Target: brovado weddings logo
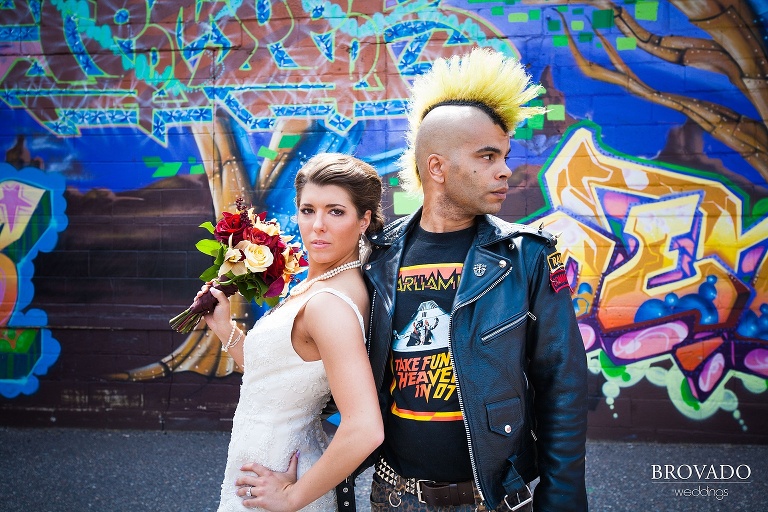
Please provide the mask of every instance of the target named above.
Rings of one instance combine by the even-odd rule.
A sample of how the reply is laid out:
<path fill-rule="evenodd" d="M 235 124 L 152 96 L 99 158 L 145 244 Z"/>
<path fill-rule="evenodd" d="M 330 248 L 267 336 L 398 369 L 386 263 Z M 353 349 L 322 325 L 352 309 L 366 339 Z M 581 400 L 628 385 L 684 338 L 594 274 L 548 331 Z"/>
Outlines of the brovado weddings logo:
<path fill-rule="evenodd" d="M 682 464 L 677 466 L 670 464 L 651 464 L 651 478 L 654 483 L 677 484 L 687 484 L 672 487 L 674 497 L 714 498 L 720 501 L 729 496 L 729 489 L 725 485 L 751 483 L 752 471 L 749 465 L 745 464 L 734 465 L 728 464 Z"/>

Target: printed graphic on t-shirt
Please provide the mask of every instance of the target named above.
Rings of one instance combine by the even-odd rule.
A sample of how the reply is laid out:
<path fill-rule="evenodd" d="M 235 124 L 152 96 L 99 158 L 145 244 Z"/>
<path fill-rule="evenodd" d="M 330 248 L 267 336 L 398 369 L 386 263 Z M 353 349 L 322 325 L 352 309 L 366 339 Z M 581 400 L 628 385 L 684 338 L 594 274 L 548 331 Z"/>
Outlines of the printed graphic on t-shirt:
<path fill-rule="evenodd" d="M 432 299 L 420 303 L 406 324 L 400 330 L 394 332 L 392 371 L 394 377 L 392 385 L 393 403 L 391 411 L 396 417 L 419 421 L 460 421 L 462 418 L 456 394 L 455 377 L 448 350 L 450 312 L 443 309 Z M 438 294 L 449 293 L 452 297 L 459 283 L 463 265 L 459 263 L 423 265 L 401 269 L 397 289 L 400 293 L 413 291 L 423 294 L 425 290 L 432 290 Z"/>
<path fill-rule="evenodd" d="M 448 343 L 448 326 L 449 314 L 444 311 L 432 300 L 421 304 L 411 321 L 401 333 L 395 332 L 393 348 L 396 352 L 412 352 L 440 348 L 447 349 Z"/>

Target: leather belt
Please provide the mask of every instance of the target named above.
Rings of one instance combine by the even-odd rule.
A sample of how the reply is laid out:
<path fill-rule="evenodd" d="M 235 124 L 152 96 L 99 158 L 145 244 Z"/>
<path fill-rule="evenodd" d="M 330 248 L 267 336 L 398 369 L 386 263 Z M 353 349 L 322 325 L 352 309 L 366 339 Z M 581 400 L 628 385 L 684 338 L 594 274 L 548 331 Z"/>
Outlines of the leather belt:
<path fill-rule="evenodd" d="M 420 503 L 424 503 L 431 506 L 454 506 L 475 503 L 475 495 L 473 481 L 467 481 L 454 483 L 401 477 L 382 457 L 376 465 L 375 472 L 383 481 L 396 487 L 402 487 L 407 492 L 416 496 Z"/>
<path fill-rule="evenodd" d="M 385 482 L 397 488 L 401 488 L 413 495 L 422 503 L 432 506 L 455 506 L 465 504 L 475 504 L 474 482 L 468 481 L 455 483 L 441 482 L 411 478 L 403 478 L 381 457 L 375 467 L 375 473 Z M 526 484 L 525 489 L 513 495 L 508 495 L 504 497 L 503 501 L 509 511 L 517 511 L 532 502 L 532 494 L 530 487 Z"/>

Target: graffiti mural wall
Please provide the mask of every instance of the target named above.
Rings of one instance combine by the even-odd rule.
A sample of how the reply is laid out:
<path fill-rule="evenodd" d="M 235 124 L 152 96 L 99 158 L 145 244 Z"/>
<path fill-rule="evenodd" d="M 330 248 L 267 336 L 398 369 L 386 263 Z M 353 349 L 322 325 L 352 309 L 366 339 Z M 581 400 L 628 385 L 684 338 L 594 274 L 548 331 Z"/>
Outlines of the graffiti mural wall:
<path fill-rule="evenodd" d="M 590 434 L 596 438 L 768 442 L 768 9 L 761 1 L 378 0 L 195 1 L 119 0 L 0 0 L 0 141 L 6 157 L 0 165 L 0 401 L 4 425 L 230 429 L 241 375 L 214 335 L 202 327 L 185 336 L 169 329 L 167 320 L 188 306 L 210 261 L 193 246 L 207 234 L 197 226 L 217 217 L 239 197 L 267 211 L 294 234 L 292 181 L 306 158 L 322 150 L 353 153 L 374 165 L 387 182 L 386 210 L 389 220 L 415 211 L 419 202 L 400 189 L 394 163 L 404 148 L 404 115 L 410 81 L 438 58 L 462 53 L 474 46 L 490 47 L 520 59 L 547 91 L 536 102 L 549 110 L 517 127 L 508 163 L 513 173 L 502 217 L 561 233 L 559 240 L 590 367 Z M 240 300 L 233 308 L 242 324 L 251 325 L 264 311 Z"/>

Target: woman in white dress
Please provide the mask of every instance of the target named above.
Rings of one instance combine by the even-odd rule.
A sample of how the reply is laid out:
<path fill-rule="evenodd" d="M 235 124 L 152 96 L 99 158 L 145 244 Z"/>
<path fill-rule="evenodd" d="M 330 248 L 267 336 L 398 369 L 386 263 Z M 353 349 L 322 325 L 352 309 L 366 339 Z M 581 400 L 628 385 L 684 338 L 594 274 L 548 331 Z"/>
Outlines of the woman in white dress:
<path fill-rule="evenodd" d="M 243 371 L 240 399 L 235 414 L 218 512 L 250 510 L 289 511 L 336 511 L 334 487 L 352 473 L 383 440 L 383 427 L 365 344 L 370 299 L 360 271 L 364 234 L 381 228 L 383 221 L 381 206 L 381 180 L 373 167 L 349 155 L 326 153 L 311 158 L 296 175 L 297 221 L 310 264 L 306 280 L 295 286 L 279 306 L 261 318 L 242 341 L 227 350 Z M 221 340 L 236 340 L 243 335 L 231 320 L 230 302 L 219 290 L 210 290 L 220 304 L 203 318 Z M 341 415 L 341 423 L 328 446 L 319 415 L 332 394 Z"/>

